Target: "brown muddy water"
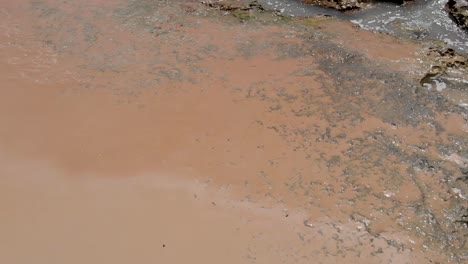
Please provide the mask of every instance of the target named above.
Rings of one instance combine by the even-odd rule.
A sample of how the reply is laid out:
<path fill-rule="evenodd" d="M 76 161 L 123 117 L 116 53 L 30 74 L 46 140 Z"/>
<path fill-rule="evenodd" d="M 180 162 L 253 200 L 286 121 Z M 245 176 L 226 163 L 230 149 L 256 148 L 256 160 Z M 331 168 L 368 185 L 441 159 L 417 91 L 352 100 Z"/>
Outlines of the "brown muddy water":
<path fill-rule="evenodd" d="M 280 17 L 264 11 L 222 10 L 208 7 L 196 1 L 102 0 L 84 1 L 0 1 L 0 259 L 1 263 L 243 263 L 463 263 L 467 256 L 467 112 L 459 103 L 438 92 L 420 87 L 418 81 L 431 64 L 425 47 L 408 41 L 357 29 L 350 24 L 327 18 L 295 19 Z"/>

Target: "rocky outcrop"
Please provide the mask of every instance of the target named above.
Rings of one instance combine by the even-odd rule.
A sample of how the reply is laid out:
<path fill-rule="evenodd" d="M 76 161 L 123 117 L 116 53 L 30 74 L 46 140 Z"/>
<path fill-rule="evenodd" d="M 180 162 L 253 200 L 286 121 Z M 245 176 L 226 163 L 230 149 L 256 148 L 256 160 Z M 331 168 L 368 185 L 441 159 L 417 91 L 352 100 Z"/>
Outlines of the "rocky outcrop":
<path fill-rule="evenodd" d="M 336 9 L 342 11 L 347 11 L 352 10 L 359 9 L 369 4 L 371 0 L 304 0 L 304 2 L 308 4 L 312 4 L 322 6 Z"/>
<path fill-rule="evenodd" d="M 377 0 L 303 0 L 304 3 L 317 5 L 336 9 L 340 11 L 348 11 L 361 9 L 368 6 L 373 2 L 379 1 Z M 398 4 L 403 4 L 407 1 L 411 1 L 409 0 L 384 0 L 381 2 L 392 2 Z"/>
<path fill-rule="evenodd" d="M 255 0 L 205 0 L 207 1 L 202 1 L 202 3 L 208 5 L 208 6 L 213 8 L 217 8 L 224 11 L 239 11 L 239 10 L 243 11 L 254 10 L 254 9 L 263 10 L 262 6 Z"/>
<path fill-rule="evenodd" d="M 468 30 L 468 0 L 449 0 L 447 4 L 446 5 L 446 9 L 450 16 L 455 22 L 458 25 L 462 28 L 466 30 Z"/>
<path fill-rule="evenodd" d="M 432 66 L 423 78 L 420 81 L 420 85 L 428 87 L 436 86 L 441 83 L 445 86 L 453 86 L 458 88 L 456 89 L 464 89 L 468 88 L 467 84 L 468 82 L 468 55 L 458 53 L 454 50 L 450 48 L 432 47 L 434 48 L 430 48 L 426 58 L 433 61 Z"/>

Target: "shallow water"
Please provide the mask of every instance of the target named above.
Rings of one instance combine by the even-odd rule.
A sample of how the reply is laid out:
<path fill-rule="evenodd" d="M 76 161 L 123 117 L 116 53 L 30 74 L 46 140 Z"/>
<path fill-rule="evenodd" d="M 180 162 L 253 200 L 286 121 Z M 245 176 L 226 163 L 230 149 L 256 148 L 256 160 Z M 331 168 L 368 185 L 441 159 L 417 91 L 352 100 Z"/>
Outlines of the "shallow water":
<path fill-rule="evenodd" d="M 279 11 L 282 15 L 289 16 L 293 16 L 304 17 L 320 15 L 330 15 L 342 18 L 346 18 L 347 16 L 339 11 L 328 8 L 318 6 L 314 6 L 309 4 L 305 4 L 299 1 L 293 0 L 259 0 L 258 2 L 267 10 L 274 10 Z"/>
<path fill-rule="evenodd" d="M 349 14 L 344 14 L 331 9 L 304 4 L 296 0 L 260 0 L 259 2 L 266 8 L 272 10 L 277 10 L 287 16 L 300 16 L 304 17 L 320 15 L 329 15 L 350 21 L 366 29 L 388 33 L 399 36 L 420 39 L 444 41 L 448 46 L 463 52 L 468 52 L 468 33 L 460 29 L 456 25 L 449 17 L 444 9 L 446 0 L 420 0 L 413 4 L 409 4 L 402 6 L 389 3 L 380 3 L 366 10 Z"/>
<path fill-rule="evenodd" d="M 390 36 L 357 29 L 348 23 L 328 19 L 315 29 L 323 38 L 309 36 L 309 29 L 293 23 L 245 23 L 193 1 L 115 0 L 73 1 L 51 0 L 21 0 L 0 2 L 0 97 L 0 263 L 187 263 L 312 263 L 340 263 L 345 259 L 351 263 L 447 263 L 448 259 L 462 258 L 466 230 L 462 224 L 465 213 L 460 209 L 467 189 L 461 180 L 465 176 L 459 167 L 466 164 L 464 136 L 468 129 L 460 109 L 443 102 L 434 107 L 438 94 L 418 92 L 398 72 L 420 65 L 416 62 L 419 46 Z M 271 14 L 264 14 L 270 22 L 277 19 Z M 356 53 L 366 50 L 364 57 Z"/>

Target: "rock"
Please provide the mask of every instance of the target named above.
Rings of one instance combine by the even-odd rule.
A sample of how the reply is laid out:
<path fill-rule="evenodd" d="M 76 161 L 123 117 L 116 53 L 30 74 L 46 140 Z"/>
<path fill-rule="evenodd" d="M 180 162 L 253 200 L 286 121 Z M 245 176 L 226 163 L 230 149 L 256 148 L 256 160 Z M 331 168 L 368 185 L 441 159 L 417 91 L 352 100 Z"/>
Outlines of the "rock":
<path fill-rule="evenodd" d="M 375 0 L 303 0 L 304 3 L 317 5 L 336 9 L 340 11 L 348 11 L 360 9 L 369 6 Z M 381 0 L 387 2 L 392 2 L 398 4 L 403 4 L 407 1 L 411 1 L 409 0 Z"/>
<path fill-rule="evenodd" d="M 304 0 L 305 3 L 309 4 L 313 4 L 327 7 L 336 9 L 342 11 L 346 11 L 358 9 L 362 8 L 370 2 L 370 0 Z"/>
<path fill-rule="evenodd" d="M 468 30 L 468 0 L 449 0 L 446 5 L 445 7 L 450 16 L 455 23 L 462 28 L 466 30 Z"/>
<path fill-rule="evenodd" d="M 214 8 L 217 8 L 224 11 L 235 11 L 240 10 L 245 11 L 255 9 L 263 9 L 259 3 L 257 1 L 253 0 L 209 0 L 205 1 L 202 1 L 202 3 Z"/>
<path fill-rule="evenodd" d="M 447 89 L 446 94 L 451 93 L 449 98 L 461 106 L 466 102 L 465 95 L 468 88 L 468 55 L 458 53 L 451 48 L 434 47 L 429 49 L 429 51 L 426 57 L 431 63 L 431 67 L 420 81 L 420 85 L 425 87 L 430 90 L 434 88 L 440 92 Z M 461 166 L 464 166 L 466 162 L 455 155 L 447 156 L 447 160 L 452 161 Z M 459 90 L 461 92 L 455 92 L 455 90 Z"/>

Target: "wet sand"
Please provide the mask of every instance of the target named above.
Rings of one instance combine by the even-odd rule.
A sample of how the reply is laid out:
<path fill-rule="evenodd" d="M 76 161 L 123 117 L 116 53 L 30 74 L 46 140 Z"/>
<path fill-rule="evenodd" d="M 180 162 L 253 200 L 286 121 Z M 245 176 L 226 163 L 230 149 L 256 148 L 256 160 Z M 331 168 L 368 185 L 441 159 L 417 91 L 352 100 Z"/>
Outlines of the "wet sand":
<path fill-rule="evenodd" d="M 433 91 L 419 91 L 414 86 L 427 64 L 417 62 L 424 46 L 357 29 L 349 24 L 328 19 L 289 20 L 265 12 L 225 14 L 194 1 L 101 1 L 76 2 L 23 0 L 13 3 L 5 1 L 0 4 L 0 165 L 0 261 L 6 263 L 129 263 L 133 262 L 256 263 L 430 263 L 460 262 L 464 258 L 466 228 L 461 222 L 466 206 L 466 185 L 461 178 L 466 167 L 466 111 Z"/>

